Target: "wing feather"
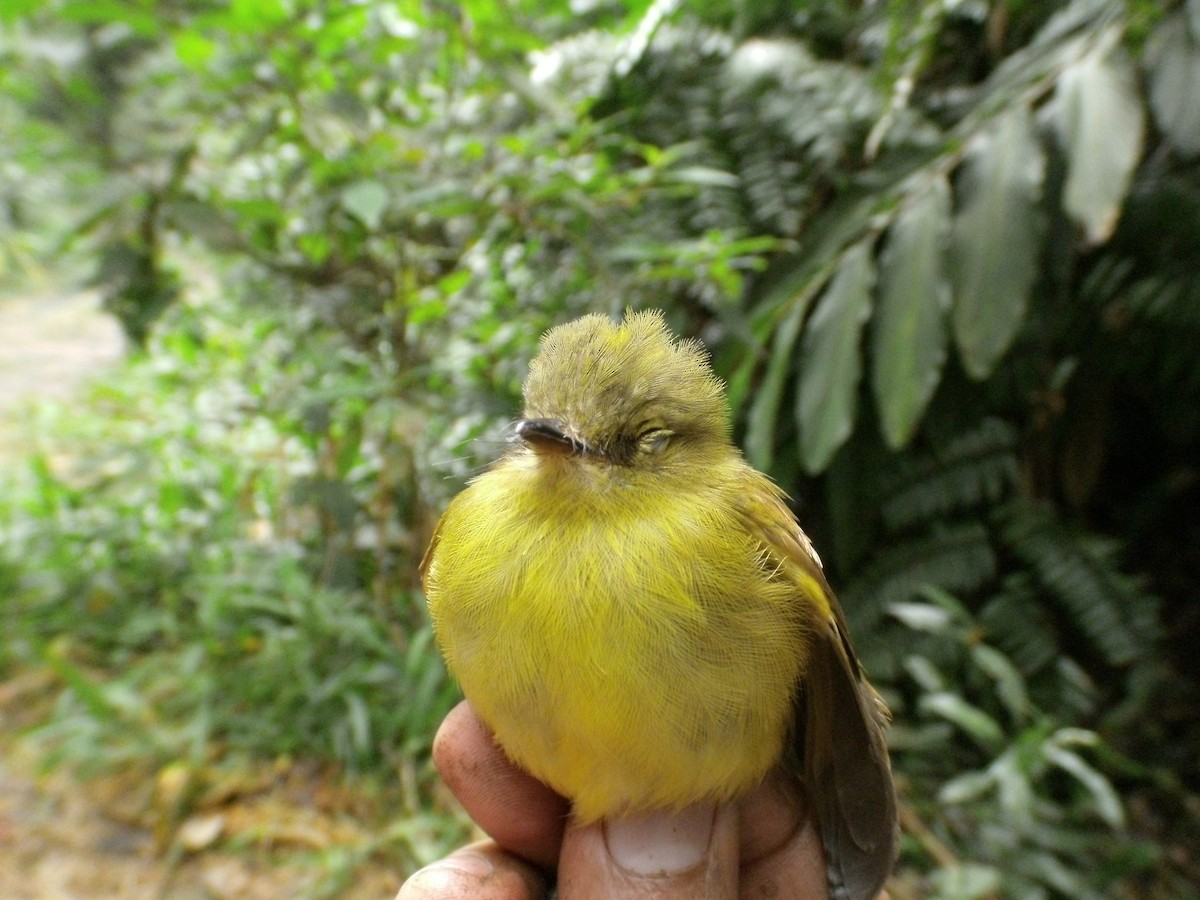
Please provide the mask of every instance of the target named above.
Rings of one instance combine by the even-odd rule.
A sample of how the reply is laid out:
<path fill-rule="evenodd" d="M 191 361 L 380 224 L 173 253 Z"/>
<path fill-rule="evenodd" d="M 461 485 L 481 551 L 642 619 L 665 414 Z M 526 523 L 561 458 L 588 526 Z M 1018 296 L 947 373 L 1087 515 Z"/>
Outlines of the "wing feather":
<path fill-rule="evenodd" d="M 885 704 L 864 676 L 849 639 L 843 613 L 822 572 L 820 560 L 775 486 L 763 480 L 769 490 L 745 491 L 740 506 L 747 529 L 757 536 L 779 564 L 780 576 L 792 578 L 803 600 L 817 611 L 807 653 L 808 657 L 797 700 L 794 740 L 801 771 L 825 849 L 832 900 L 875 900 L 895 864 L 898 842 L 896 799 L 884 733 L 889 718 Z"/>

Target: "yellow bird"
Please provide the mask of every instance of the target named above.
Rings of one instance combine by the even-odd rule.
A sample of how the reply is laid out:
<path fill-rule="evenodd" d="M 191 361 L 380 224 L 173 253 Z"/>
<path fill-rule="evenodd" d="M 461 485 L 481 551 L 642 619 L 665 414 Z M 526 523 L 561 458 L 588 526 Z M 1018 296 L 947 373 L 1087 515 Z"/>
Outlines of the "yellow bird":
<path fill-rule="evenodd" d="M 512 760 L 571 800 L 579 822 L 739 797 L 780 763 L 803 779 L 826 850 L 834 898 L 874 898 L 891 872 L 897 845 L 896 803 L 884 737 L 887 709 L 863 676 L 850 644 L 843 615 L 822 573 L 820 561 L 774 483 L 747 464 L 732 443 L 724 385 L 713 375 L 702 344 L 674 339 L 658 311 L 628 313 L 620 324 L 596 314 L 550 329 L 529 369 L 515 447 L 455 498 L 442 517 L 422 564 L 423 583 L 439 646 L 468 699 Z"/>

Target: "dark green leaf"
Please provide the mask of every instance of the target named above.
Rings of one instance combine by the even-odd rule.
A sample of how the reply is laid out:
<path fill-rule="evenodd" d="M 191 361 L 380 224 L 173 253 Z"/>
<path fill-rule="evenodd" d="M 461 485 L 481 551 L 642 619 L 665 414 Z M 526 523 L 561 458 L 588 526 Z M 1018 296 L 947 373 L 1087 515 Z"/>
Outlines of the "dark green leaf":
<path fill-rule="evenodd" d="M 968 430 L 940 441 L 926 453 L 902 457 L 884 476 L 881 512 L 885 523 L 892 532 L 899 532 L 915 524 L 941 519 L 956 512 L 973 509 L 998 500 L 1011 492 L 1019 482 L 1019 467 L 1015 449 L 1016 437 L 1010 425 L 996 418 L 988 418 Z"/>
<path fill-rule="evenodd" d="M 807 291 L 795 299 L 784 320 L 775 331 L 771 353 L 766 372 L 751 407 L 745 441 L 745 451 L 750 462 L 760 470 L 769 470 L 773 462 L 776 424 L 783 387 L 792 366 L 793 350 L 799 331 L 813 294 Z"/>
<path fill-rule="evenodd" d="M 945 178 L 939 175 L 909 200 L 892 225 L 881 257 L 878 307 L 872 323 L 872 381 L 883 435 L 889 447 L 897 450 L 909 441 L 937 386 L 946 356 L 946 331 L 944 317 L 950 303 L 950 289 L 945 270 L 945 249 L 950 217 L 950 190 Z"/>
<path fill-rule="evenodd" d="M 855 416 L 857 391 L 861 373 L 860 342 L 861 330 L 870 310 L 871 290 L 876 279 L 870 239 L 866 238 L 848 249 L 816 307 L 804 333 L 800 365 L 797 409 L 803 465 L 812 474 L 823 470 L 837 450 L 851 434 Z"/>
<path fill-rule="evenodd" d="M 1043 152 L 1036 138 L 1028 108 L 1016 105 L 993 121 L 987 131 L 977 134 L 964 162 L 959 187 L 960 209 L 952 226 L 953 329 L 965 370 L 975 379 L 986 379 L 1013 340 L 1025 315 L 1031 285 L 1036 274 L 1042 222 L 1037 208 L 1045 169 Z"/>

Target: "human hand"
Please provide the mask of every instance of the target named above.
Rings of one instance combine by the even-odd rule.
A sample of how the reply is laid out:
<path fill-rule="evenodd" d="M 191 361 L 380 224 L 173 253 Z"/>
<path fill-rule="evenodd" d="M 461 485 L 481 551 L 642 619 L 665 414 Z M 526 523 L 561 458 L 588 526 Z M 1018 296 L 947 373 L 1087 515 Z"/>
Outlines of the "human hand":
<path fill-rule="evenodd" d="M 691 898 L 714 900 L 766 896 L 784 900 L 825 900 L 828 896 L 825 862 L 820 840 L 805 810 L 802 795 L 790 778 L 775 776 L 736 804 L 699 804 L 679 812 L 609 820 L 584 827 L 569 825 L 569 802 L 512 764 L 465 701 L 449 713 L 434 742 L 434 760 L 443 778 L 477 824 L 493 838 L 463 848 L 415 873 L 403 886 L 395 900 L 537 900 L 546 896 L 556 871 L 559 900 L 669 900 Z"/>

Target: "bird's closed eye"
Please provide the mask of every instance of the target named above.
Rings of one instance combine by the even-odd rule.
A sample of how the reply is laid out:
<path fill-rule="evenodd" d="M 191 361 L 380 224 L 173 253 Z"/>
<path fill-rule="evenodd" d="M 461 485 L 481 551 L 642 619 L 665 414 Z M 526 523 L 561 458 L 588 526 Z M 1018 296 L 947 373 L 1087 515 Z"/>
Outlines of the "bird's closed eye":
<path fill-rule="evenodd" d="M 645 428 L 638 436 L 637 441 L 639 451 L 646 453 L 656 453 L 665 449 L 674 433 L 667 428 L 659 427 Z"/>

